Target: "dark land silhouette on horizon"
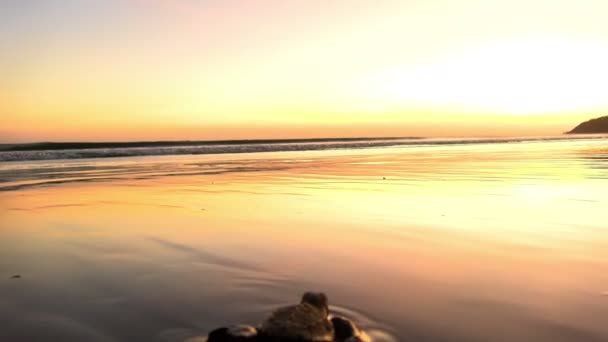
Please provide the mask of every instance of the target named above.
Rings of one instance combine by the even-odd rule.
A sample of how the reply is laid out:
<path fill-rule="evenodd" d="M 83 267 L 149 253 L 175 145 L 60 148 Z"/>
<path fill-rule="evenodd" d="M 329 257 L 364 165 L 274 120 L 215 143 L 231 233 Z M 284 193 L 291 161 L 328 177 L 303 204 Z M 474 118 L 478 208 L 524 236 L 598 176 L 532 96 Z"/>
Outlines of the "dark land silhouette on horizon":
<path fill-rule="evenodd" d="M 596 118 L 581 123 L 569 132 L 566 132 L 566 134 L 583 134 L 604 133 L 608 133 L 608 116 L 604 116 Z"/>

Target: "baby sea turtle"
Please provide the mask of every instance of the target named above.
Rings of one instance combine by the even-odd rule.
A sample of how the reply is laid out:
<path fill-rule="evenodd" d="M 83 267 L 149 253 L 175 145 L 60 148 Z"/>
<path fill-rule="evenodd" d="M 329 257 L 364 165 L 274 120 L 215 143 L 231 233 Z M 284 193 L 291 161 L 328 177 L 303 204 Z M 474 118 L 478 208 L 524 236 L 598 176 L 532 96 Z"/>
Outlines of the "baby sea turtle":
<path fill-rule="evenodd" d="M 240 325 L 218 328 L 209 333 L 208 342 L 333 342 L 366 342 L 370 339 L 356 327 L 353 322 L 341 317 L 334 317 L 330 319 L 327 296 L 323 293 L 306 292 L 303 296 L 300 304 L 283 307 L 276 310 L 257 328 L 245 325 Z"/>

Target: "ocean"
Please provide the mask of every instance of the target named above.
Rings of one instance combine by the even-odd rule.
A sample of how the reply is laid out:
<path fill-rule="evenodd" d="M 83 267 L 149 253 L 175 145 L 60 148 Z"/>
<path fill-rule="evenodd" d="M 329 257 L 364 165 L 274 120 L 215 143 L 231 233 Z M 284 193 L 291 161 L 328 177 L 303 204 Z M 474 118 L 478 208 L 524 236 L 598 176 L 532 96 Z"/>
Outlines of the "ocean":
<path fill-rule="evenodd" d="M 423 139 L 417 138 L 152 143 L 3 145 L 0 149 L 0 312 L 2 341 L 182 341 L 203 336 L 215 327 L 236 323 L 258 324 L 276 307 L 297 302 L 304 291 L 323 291 L 328 295 L 332 312 L 352 319 L 378 341 L 608 341 L 608 136 L 569 136 L 530 138 Z"/>

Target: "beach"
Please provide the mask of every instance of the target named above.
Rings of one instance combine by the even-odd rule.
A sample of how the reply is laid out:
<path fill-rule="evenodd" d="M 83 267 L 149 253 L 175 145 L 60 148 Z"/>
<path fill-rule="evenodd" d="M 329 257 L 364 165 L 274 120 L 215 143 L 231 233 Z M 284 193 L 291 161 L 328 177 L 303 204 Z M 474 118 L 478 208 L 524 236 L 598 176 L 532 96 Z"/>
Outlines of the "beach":
<path fill-rule="evenodd" d="M 445 143 L 386 144 L 289 150 L 267 148 L 265 152 L 135 155 L 123 157 L 21 160 L 0 163 L 0 319 L 4 322 L 0 334 L 1 341 L 55 340 L 68 341 L 182 341 L 205 334 L 213 328 L 232 323 L 259 323 L 276 307 L 297 302 L 304 290 L 324 291 L 329 297 L 332 312 L 351 318 L 378 341 L 608 341 L 608 228 L 605 221 L 608 204 L 608 139 L 595 137 L 587 139 L 481 141 Z"/>

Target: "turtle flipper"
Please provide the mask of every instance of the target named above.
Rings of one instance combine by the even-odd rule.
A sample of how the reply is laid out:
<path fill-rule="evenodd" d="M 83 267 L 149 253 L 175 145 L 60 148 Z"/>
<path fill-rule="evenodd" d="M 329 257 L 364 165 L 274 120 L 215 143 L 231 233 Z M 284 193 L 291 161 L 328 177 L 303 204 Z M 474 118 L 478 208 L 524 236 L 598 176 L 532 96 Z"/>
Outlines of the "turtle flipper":
<path fill-rule="evenodd" d="M 207 342 L 251 342 L 260 340 L 258 332 L 256 328 L 251 326 L 245 325 L 235 325 L 227 327 L 221 327 L 209 332 Z"/>
<path fill-rule="evenodd" d="M 341 317 L 332 317 L 331 320 L 334 329 L 335 339 L 336 342 L 369 342 L 370 340 L 368 336 L 363 332 L 359 330 L 353 322 L 345 318 Z"/>

